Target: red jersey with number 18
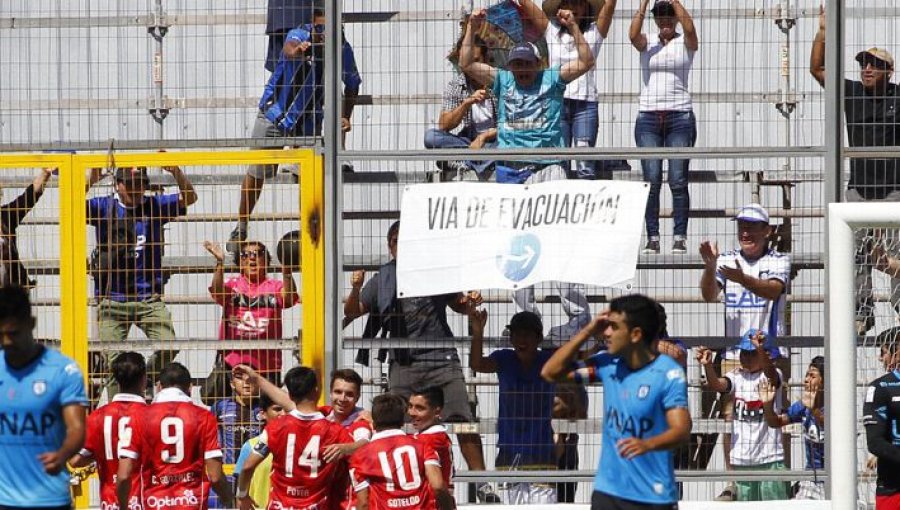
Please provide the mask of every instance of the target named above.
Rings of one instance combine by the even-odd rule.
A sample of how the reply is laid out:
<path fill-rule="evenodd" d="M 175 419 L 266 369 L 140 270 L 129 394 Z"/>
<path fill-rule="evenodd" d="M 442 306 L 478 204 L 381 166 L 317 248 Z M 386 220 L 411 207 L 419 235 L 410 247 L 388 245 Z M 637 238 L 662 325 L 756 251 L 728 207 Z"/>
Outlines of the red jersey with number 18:
<path fill-rule="evenodd" d="M 118 468 L 118 446 L 130 447 L 132 435 L 132 423 L 140 420 L 144 412 L 148 407 L 142 396 L 125 393 L 120 393 L 115 395 L 111 402 L 99 408 L 90 414 L 87 421 L 87 431 L 84 445 L 80 452 L 81 457 L 92 458 L 96 461 L 100 486 L 100 498 L 102 508 L 118 509 L 118 500 L 116 491 L 115 478 Z M 140 505 L 141 482 L 132 484 L 129 500 L 130 506 Z"/>
<path fill-rule="evenodd" d="M 350 465 L 350 476 L 356 493 L 368 488 L 369 508 L 373 510 L 419 509 L 432 510 L 437 506 L 425 474 L 425 464 L 440 466 L 440 460 L 438 455 L 428 444 L 417 441 L 397 428 L 374 433 L 368 444 L 359 449 L 352 455 Z"/>
<path fill-rule="evenodd" d="M 144 509 L 186 510 L 207 508 L 210 486 L 206 473 L 205 460 L 223 457 L 218 438 L 216 418 L 211 412 L 193 403 L 190 397 L 177 388 L 166 388 L 159 392 L 156 398 L 133 428 L 132 447 L 119 447 L 120 456 L 138 460 L 145 474 L 143 496 Z"/>
<path fill-rule="evenodd" d="M 336 499 L 346 488 L 346 462 L 342 460 L 328 463 L 323 460 L 323 451 L 327 446 L 354 442 L 341 425 L 329 421 L 320 413 L 307 414 L 294 410 L 287 415 L 279 417 L 267 425 L 254 448 L 253 453 L 264 457 L 272 453 L 271 489 L 268 509 L 293 508 L 309 508 L 328 509 L 336 505 Z"/>

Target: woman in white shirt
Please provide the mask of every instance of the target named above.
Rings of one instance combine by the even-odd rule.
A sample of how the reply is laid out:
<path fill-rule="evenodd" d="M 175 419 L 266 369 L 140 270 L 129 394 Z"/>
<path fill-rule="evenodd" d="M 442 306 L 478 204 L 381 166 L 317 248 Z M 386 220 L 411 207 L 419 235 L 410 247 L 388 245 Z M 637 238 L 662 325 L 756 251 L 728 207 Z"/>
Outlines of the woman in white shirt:
<path fill-rule="evenodd" d="M 571 11 L 574 15 L 595 59 L 603 42 L 607 37 L 615 9 L 617 0 L 545 0 L 539 9 L 532 0 L 519 0 L 524 22 L 531 25 L 544 39 L 547 46 L 549 67 L 561 66 L 578 58 L 573 36 L 557 21 L 560 11 Z M 563 140 L 566 146 L 595 147 L 598 133 L 598 99 L 597 82 L 594 67 L 566 86 L 562 115 Z M 583 179 L 596 179 L 600 174 L 596 161 L 579 160 L 575 167 L 574 176 Z M 627 166 L 627 162 L 617 162 L 617 164 Z"/>
<path fill-rule="evenodd" d="M 640 6 L 632 19 L 629 36 L 633 46 L 640 54 L 642 81 L 638 116 L 635 126 L 635 137 L 638 147 L 694 147 L 697 134 L 690 93 L 688 89 L 688 78 L 695 54 L 699 46 L 698 36 L 691 17 L 679 0 L 658 0 L 651 10 L 658 29 L 658 37 L 650 39 L 641 30 L 650 0 L 641 0 Z M 690 203 L 688 185 L 689 159 L 668 159 L 669 186 L 673 196 L 674 238 L 672 252 L 678 254 L 686 253 L 686 240 Z M 651 184 L 645 216 L 648 241 L 643 253 L 660 253 L 659 213 L 662 178 L 662 159 L 643 159 L 642 164 L 644 180 Z M 677 23 L 682 24 L 683 34 L 676 32 Z"/>

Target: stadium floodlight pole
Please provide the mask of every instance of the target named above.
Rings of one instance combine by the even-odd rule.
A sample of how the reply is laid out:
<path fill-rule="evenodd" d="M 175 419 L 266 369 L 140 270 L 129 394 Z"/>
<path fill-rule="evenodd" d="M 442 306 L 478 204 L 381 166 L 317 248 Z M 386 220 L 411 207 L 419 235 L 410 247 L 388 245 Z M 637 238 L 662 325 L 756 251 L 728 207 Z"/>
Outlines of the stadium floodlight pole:
<path fill-rule="evenodd" d="M 837 219 L 837 213 L 843 209 L 834 207 L 841 197 L 843 158 L 843 106 L 842 102 L 843 82 L 843 33 L 844 19 L 843 0 L 826 0 L 825 112 L 824 141 L 824 183 L 823 198 L 829 209 L 825 239 L 825 273 L 829 298 L 825 303 L 825 357 L 829 376 L 826 382 L 826 411 L 830 437 L 826 444 L 826 468 L 829 475 L 826 481 L 826 491 L 832 499 L 832 508 L 854 508 L 856 504 L 856 459 L 855 412 L 847 413 L 847 409 L 856 410 L 855 406 L 845 407 L 848 402 L 855 402 L 856 337 L 852 316 L 849 325 L 840 324 L 840 319 L 856 310 L 853 295 L 854 284 L 853 235 L 845 223 Z M 830 363 L 836 356 L 841 356 L 841 363 Z"/>
<path fill-rule="evenodd" d="M 323 130 L 324 140 L 324 195 L 326 199 L 323 205 L 322 231 L 325 253 L 324 327 L 325 331 L 324 373 L 319 375 L 324 382 L 337 365 L 338 339 L 342 333 L 341 323 L 342 315 L 341 285 L 342 279 L 342 230 L 339 219 L 342 212 L 342 181 L 340 156 L 342 135 L 340 118 L 342 102 L 341 83 L 342 61 L 342 0 L 325 1 L 326 31 L 324 59 L 326 72 L 324 78 L 324 92 L 325 114 Z"/>

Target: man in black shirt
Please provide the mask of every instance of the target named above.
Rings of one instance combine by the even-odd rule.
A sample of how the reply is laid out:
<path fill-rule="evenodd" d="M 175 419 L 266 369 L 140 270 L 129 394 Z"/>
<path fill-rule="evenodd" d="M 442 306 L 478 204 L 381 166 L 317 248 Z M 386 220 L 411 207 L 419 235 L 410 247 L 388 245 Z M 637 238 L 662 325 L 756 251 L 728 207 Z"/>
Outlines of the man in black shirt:
<path fill-rule="evenodd" d="M 844 79 L 844 105 L 849 147 L 883 147 L 900 146 L 900 126 L 897 121 L 900 110 L 900 86 L 890 82 L 894 67 L 894 59 L 886 49 L 874 47 L 856 54 L 856 60 L 860 65 L 860 81 Z M 900 202 L 900 158 L 852 158 L 850 162 L 850 175 L 846 197 L 847 202 L 870 201 Z M 872 244 L 887 242 L 886 251 L 893 255 L 898 255 L 900 233 L 894 228 L 876 238 L 870 230 L 860 228 L 857 232 L 857 254 L 856 269 L 857 301 L 856 322 L 858 334 L 862 335 L 874 325 L 872 287 Z M 825 11 L 820 9 L 819 29 L 813 42 L 810 60 L 810 73 L 824 87 L 825 73 Z M 892 281 L 891 304 L 900 312 L 900 280 Z"/>
<path fill-rule="evenodd" d="M 447 321 L 447 308 L 466 315 L 469 305 L 479 306 L 483 300 L 478 292 L 448 294 L 433 296 L 398 298 L 396 288 L 396 262 L 400 223 L 396 220 L 388 230 L 387 239 L 391 261 L 383 265 L 363 288 L 365 271 L 355 271 L 351 278 L 351 292 L 344 304 L 345 324 L 364 314 L 370 315 L 364 336 L 374 337 L 383 331 L 393 338 L 448 338 L 454 335 Z M 445 422 L 473 422 L 460 359 L 455 348 L 437 348 L 391 349 L 389 365 L 389 390 L 408 399 L 413 391 L 432 386 L 440 387 L 444 394 L 442 418 Z M 460 449 L 469 469 L 477 471 L 485 469 L 480 434 L 458 434 Z M 478 498 L 484 502 L 497 503 L 501 501 L 486 482 L 478 485 Z"/>
<path fill-rule="evenodd" d="M 877 343 L 881 350 L 880 358 L 887 374 L 871 382 L 868 387 L 863 408 L 863 422 L 866 430 L 867 448 L 877 459 L 876 510 L 900 508 L 900 431 L 900 367 L 900 327 L 895 327 L 884 331 L 877 336 Z"/>

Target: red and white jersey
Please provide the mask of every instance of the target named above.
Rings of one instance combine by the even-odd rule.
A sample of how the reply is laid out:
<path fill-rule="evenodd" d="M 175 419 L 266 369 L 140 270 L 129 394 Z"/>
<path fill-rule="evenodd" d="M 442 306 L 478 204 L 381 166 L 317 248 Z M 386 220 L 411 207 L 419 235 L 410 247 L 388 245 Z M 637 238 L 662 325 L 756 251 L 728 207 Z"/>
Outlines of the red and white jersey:
<path fill-rule="evenodd" d="M 140 460 L 144 475 L 143 505 L 146 510 L 159 509 L 176 510 L 207 509 L 210 486 L 206 473 L 205 460 L 223 457 L 219 442 L 216 417 L 206 409 L 193 403 L 191 398 L 177 388 L 166 388 L 159 392 L 155 400 L 146 410 L 141 420 L 134 424 L 131 447 L 119 447 L 120 456 Z"/>
<path fill-rule="evenodd" d="M 436 452 L 426 444 L 418 441 L 397 429 L 375 432 L 368 444 L 356 451 L 350 459 L 350 477 L 356 492 L 368 489 L 369 507 L 373 510 L 421 509 L 431 510 L 436 507 L 435 500 L 425 474 L 425 464 L 440 466 L 440 461 Z"/>
<path fill-rule="evenodd" d="M 354 443 L 361 440 L 370 440 L 373 434 L 371 423 L 366 420 L 361 418 L 361 413 L 365 410 L 357 407 L 352 414 L 342 421 L 338 422 L 338 418 L 332 407 L 320 407 L 320 410 L 327 409 L 326 419 L 333 422 L 340 423 L 350 435 Z M 355 492 L 349 482 L 347 489 L 340 499 L 339 506 L 340 510 L 355 510 L 356 506 L 356 501 Z"/>
<path fill-rule="evenodd" d="M 454 474 L 452 451 L 452 442 L 448 434 L 445 426 L 440 424 L 435 424 L 423 431 L 412 435 L 416 440 L 427 445 L 436 452 L 439 457 L 442 476 L 445 485 L 450 491 L 452 488 L 452 478 Z"/>
<path fill-rule="evenodd" d="M 140 420 L 148 406 L 142 396 L 125 393 L 120 393 L 115 395 L 111 402 L 97 409 L 89 415 L 84 446 L 79 452 L 82 457 L 91 458 L 96 462 L 100 484 L 100 496 L 102 509 L 119 510 L 116 488 L 116 475 L 118 468 L 118 451 L 120 446 L 129 447 L 133 436 L 132 423 Z M 129 499 L 129 509 L 140 509 L 140 496 L 142 483 L 133 483 Z"/>
<path fill-rule="evenodd" d="M 281 509 L 317 509 L 326 510 L 335 506 L 341 494 L 347 490 L 346 461 L 326 463 L 322 459 L 324 449 L 329 445 L 351 443 L 352 439 L 340 425 L 329 421 L 320 413 L 307 414 L 294 410 L 287 415 L 279 417 L 268 424 L 254 447 L 253 453 L 262 457 L 272 454 L 271 488 L 268 508 L 272 510 Z"/>

